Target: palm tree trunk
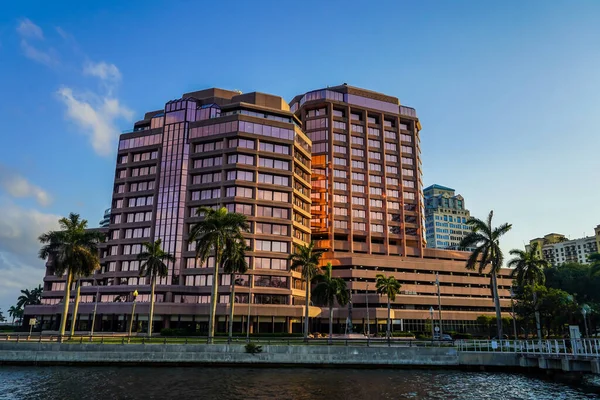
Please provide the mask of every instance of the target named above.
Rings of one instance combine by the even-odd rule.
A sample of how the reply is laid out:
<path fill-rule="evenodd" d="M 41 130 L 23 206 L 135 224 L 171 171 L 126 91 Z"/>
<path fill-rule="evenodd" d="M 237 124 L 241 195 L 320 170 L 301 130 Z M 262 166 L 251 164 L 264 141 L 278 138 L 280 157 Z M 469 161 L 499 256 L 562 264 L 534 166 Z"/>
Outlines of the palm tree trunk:
<path fill-rule="evenodd" d="M 497 277 L 495 273 L 492 273 L 492 287 L 494 298 L 495 307 L 497 323 L 497 328 L 498 340 L 502 340 L 502 326 L 501 311 L 499 298 L 498 293 L 497 281 Z"/>
<path fill-rule="evenodd" d="M 233 334 L 233 318 L 234 314 L 235 292 L 235 276 L 232 272 L 230 279 L 231 288 L 230 295 L 230 303 L 229 324 L 229 332 L 228 336 L 231 341 Z"/>
<path fill-rule="evenodd" d="M 70 296 L 70 292 L 71 288 L 70 288 L 72 281 L 72 272 L 70 267 L 67 274 L 67 279 L 65 287 L 65 293 L 64 300 L 63 313 L 61 319 L 61 323 L 59 331 L 59 335 L 62 341 L 62 337 L 65 334 L 66 324 L 68 316 L 68 312 Z"/>
<path fill-rule="evenodd" d="M 151 284 L 151 288 L 150 309 L 148 327 L 148 336 L 151 337 L 152 335 L 153 319 L 154 309 L 155 299 L 154 301 L 155 293 L 156 279 L 156 275 L 152 273 Z M 133 314 L 131 318 L 134 318 Z"/>
<path fill-rule="evenodd" d="M 331 302 L 329 305 L 329 342 L 331 345 L 332 341 L 333 321 L 333 305 Z"/>
<path fill-rule="evenodd" d="M 535 291 L 535 287 L 533 290 L 533 298 L 535 314 L 536 328 L 537 332 L 538 340 L 541 340 L 542 338 L 541 325 L 540 320 L 539 307 L 537 303 L 537 294 Z"/>
<path fill-rule="evenodd" d="M 389 339 L 391 335 L 391 303 L 389 298 L 388 296 L 387 319 L 387 327 L 386 338 L 388 338 Z"/>
<path fill-rule="evenodd" d="M 217 243 L 215 247 L 215 262 L 213 276 L 213 280 L 211 298 L 210 313 L 209 320 L 208 343 L 212 343 L 215 333 L 215 326 L 216 312 L 218 297 L 218 287 L 219 283 L 218 279 L 219 275 L 219 269 L 221 261 L 221 254 L 222 252 L 220 243 Z"/>
<path fill-rule="evenodd" d="M 309 320 L 309 314 L 310 292 L 310 285 L 308 281 L 308 279 L 306 279 L 306 302 L 305 306 L 304 325 L 304 339 L 307 340 L 308 338 L 309 326 L 308 318 Z"/>
<path fill-rule="evenodd" d="M 80 289 L 81 283 L 80 278 L 78 278 L 76 284 L 76 288 L 74 306 L 72 320 L 70 337 L 74 336 L 77 317 L 80 298 Z"/>

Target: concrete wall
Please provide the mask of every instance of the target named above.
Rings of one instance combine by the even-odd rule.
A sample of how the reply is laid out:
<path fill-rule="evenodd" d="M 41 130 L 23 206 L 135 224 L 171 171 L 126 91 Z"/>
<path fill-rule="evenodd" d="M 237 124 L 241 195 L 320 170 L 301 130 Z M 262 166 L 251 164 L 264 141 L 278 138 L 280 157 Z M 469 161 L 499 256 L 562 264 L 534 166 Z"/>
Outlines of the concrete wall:
<path fill-rule="evenodd" d="M 190 345 L 132 344 L 128 345 L 96 344 L 19 343 L 0 343 L 0 363 L 49 364 L 78 363 L 144 363 L 250 364 L 303 365 L 325 365 L 420 366 L 458 366 L 458 352 L 453 348 L 382 347 L 309 346 L 286 346 L 264 345 L 262 353 L 254 355 L 246 353 L 243 345 Z"/>

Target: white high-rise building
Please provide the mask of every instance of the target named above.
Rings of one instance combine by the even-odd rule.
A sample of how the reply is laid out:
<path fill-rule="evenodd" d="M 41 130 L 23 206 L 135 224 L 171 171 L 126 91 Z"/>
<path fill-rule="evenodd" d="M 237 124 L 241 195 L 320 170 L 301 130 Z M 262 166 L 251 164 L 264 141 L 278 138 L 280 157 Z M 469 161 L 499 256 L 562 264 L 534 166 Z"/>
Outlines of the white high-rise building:
<path fill-rule="evenodd" d="M 456 195 L 454 189 L 435 184 L 424 189 L 425 220 L 427 247 L 431 248 L 448 249 L 459 249 L 460 240 L 470 232 L 470 227 L 466 225 L 466 221 L 470 218 L 470 212 L 465 207 L 464 199 L 460 194 Z"/>

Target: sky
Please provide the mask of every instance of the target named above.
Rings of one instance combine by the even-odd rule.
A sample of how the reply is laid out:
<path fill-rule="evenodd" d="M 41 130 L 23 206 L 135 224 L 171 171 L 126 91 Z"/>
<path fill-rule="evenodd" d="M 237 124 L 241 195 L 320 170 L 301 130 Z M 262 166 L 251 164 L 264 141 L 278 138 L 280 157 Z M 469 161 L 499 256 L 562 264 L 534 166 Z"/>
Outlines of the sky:
<path fill-rule="evenodd" d="M 21 289 L 38 286 L 45 272 L 44 261 L 37 258 L 39 233 L 57 228 L 57 219 L 75 211 L 95 227 L 110 204 L 118 135 L 149 111 L 162 108 L 165 102 L 184 93 L 210 87 L 272 93 L 287 99 L 314 89 L 346 83 L 398 97 L 403 105 L 415 107 L 422 124 L 421 143 L 424 186 L 436 183 L 457 189 L 474 216 L 485 217 L 493 208 L 496 223 L 512 222 L 513 228 L 502 241 L 503 250 L 520 247 L 528 240 L 555 231 L 574 238 L 590 235 L 600 222 L 597 200 L 600 196 L 600 134 L 600 2 L 596 1 L 375 1 L 231 1 L 225 2 L 167 1 L 35 1 L 19 2 L 0 0 L 0 296 L 0 311 L 14 304 Z"/>

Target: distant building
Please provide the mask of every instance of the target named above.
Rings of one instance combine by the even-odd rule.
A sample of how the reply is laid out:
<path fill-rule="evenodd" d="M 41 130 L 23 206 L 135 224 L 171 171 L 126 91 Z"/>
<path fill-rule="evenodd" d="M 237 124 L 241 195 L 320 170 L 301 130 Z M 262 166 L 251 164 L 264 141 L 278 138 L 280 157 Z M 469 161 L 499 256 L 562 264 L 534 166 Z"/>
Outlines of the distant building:
<path fill-rule="evenodd" d="M 105 210 L 104 215 L 102 219 L 99 223 L 101 228 L 105 228 L 109 227 L 111 214 L 111 208 Z"/>
<path fill-rule="evenodd" d="M 542 238 L 531 239 L 525 250 L 529 251 L 534 242 L 538 244 L 538 255 L 554 266 L 560 265 L 566 263 L 588 263 L 588 255 L 598 252 L 600 239 L 600 224 L 595 229 L 595 235 L 571 240 L 564 235 L 556 233 L 547 234 Z"/>
<path fill-rule="evenodd" d="M 464 199 L 460 194 L 456 195 L 454 189 L 435 184 L 424 189 L 425 219 L 427 247 L 431 248 L 448 249 L 458 249 L 461 240 L 471 230 L 465 223 L 470 217 L 470 212 L 465 207 Z"/>

